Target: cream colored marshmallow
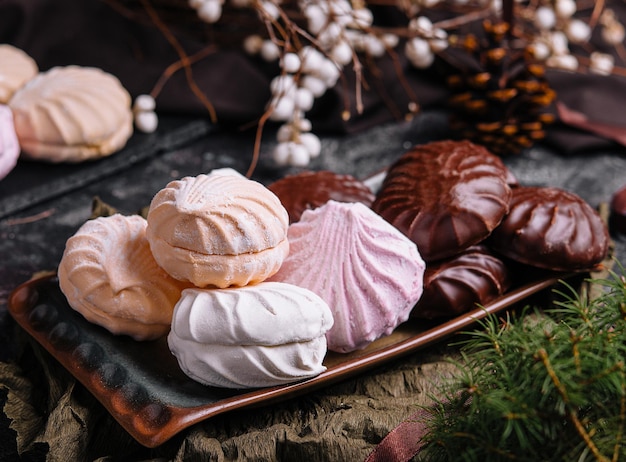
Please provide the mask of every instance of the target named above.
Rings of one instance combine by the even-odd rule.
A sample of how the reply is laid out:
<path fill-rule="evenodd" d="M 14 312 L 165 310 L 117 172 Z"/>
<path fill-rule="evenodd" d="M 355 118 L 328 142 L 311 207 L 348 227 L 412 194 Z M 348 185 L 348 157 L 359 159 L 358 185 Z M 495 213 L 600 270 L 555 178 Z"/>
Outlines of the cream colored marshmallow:
<path fill-rule="evenodd" d="M 148 224 L 147 236 L 156 261 L 173 277 L 190 282 L 199 287 L 213 286 L 221 288 L 244 285 L 261 282 L 276 272 L 289 251 L 289 244 L 287 239 L 288 217 L 286 210 L 275 195 L 261 184 L 237 174 L 226 173 L 184 178 L 171 182 L 154 196 L 147 216 Z"/>
<path fill-rule="evenodd" d="M 146 220 L 139 216 L 124 216 L 117 214 L 109 217 L 103 217 L 88 221 L 68 240 L 58 270 L 59 284 L 71 307 L 91 322 L 100 325 L 115 334 L 126 334 L 138 340 L 154 339 L 166 335 L 169 330 L 174 307 L 180 296 L 182 289 L 190 286 L 170 277 L 156 264 L 145 236 Z"/>
<path fill-rule="evenodd" d="M 0 180 L 8 175 L 11 170 L 16 166 L 20 153 L 20 149 L 14 127 L 12 113 L 6 105 L 0 104 Z"/>
<path fill-rule="evenodd" d="M 0 44 L 0 104 L 7 104 L 15 92 L 36 76 L 39 71 L 36 62 L 26 53 L 20 49 L 8 44 Z"/>
<path fill-rule="evenodd" d="M 14 116 L 15 127 L 24 157 L 52 162 L 79 162 L 109 155 L 123 148 L 133 132 L 133 118 L 130 95 L 116 77 L 96 68 L 73 66 L 51 68 L 48 72 L 40 73 L 15 93 L 9 104 Z"/>

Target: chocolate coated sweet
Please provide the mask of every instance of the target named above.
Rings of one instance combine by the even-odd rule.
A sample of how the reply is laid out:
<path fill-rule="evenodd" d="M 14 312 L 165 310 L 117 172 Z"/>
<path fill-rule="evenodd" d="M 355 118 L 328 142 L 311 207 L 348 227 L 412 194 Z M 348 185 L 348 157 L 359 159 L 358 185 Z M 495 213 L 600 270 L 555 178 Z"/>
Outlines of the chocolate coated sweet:
<path fill-rule="evenodd" d="M 510 271 L 504 262 L 483 245 L 474 245 L 454 257 L 427 265 L 424 277 L 424 290 L 421 298 L 411 313 L 411 317 L 431 319 L 456 316 L 471 310 L 477 306 L 483 306 L 502 295 L 511 285 Z"/>
<path fill-rule="evenodd" d="M 288 212 L 291 223 L 299 221 L 302 214 L 305 210 L 314 209 L 326 203 L 330 200 L 349 203 L 358 202 L 370 207 L 374 199 L 374 194 L 365 184 L 352 176 L 339 174 L 329 171 L 305 171 L 300 173 L 287 176 L 267 186 L 281 201 Z"/>
<path fill-rule="evenodd" d="M 626 184 L 613 194 L 610 206 L 610 224 L 612 229 L 620 233 L 626 233 Z"/>
<path fill-rule="evenodd" d="M 492 234 L 489 241 L 490 246 L 499 253 L 519 262 L 552 270 L 566 271 L 591 268 L 600 262 L 607 254 L 609 242 L 607 227 L 598 213 L 586 202 L 576 194 L 554 187 L 539 187 L 521 186 L 514 189 L 510 205 L 510 212 Z"/>
<path fill-rule="evenodd" d="M 508 211 L 511 189 L 508 182 L 512 176 L 500 159 L 484 148 L 467 141 L 438 141 L 413 148 L 391 166 L 373 204 L 372 208 L 416 243 L 423 258 L 428 262 L 453 256 L 465 249 L 484 240 L 499 223 Z"/>

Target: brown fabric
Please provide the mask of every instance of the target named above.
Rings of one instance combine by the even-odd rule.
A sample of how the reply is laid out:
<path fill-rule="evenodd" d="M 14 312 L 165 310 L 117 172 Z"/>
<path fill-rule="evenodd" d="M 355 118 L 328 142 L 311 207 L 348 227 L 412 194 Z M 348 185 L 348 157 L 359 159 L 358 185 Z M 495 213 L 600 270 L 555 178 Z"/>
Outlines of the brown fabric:
<path fill-rule="evenodd" d="M 160 31 L 150 24 L 138 22 L 121 15 L 102 0 L 1 0 L 0 5 L 0 42 L 12 43 L 28 52 L 44 70 L 56 65 L 74 64 L 99 67 L 117 76 L 133 96 L 150 92 L 168 66 L 178 61 L 178 56 Z M 435 66 L 429 71 L 414 71 L 400 56 L 400 63 L 409 91 L 398 79 L 396 67 L 388 56 L 367 71 L 369 64 L 365 62 L 363 97 L 364 111 L 357 115 L 355 99 L 355 76 L 351 69 L 347 69 L 345 77 L 332 91 L 327 92 L 307 115 L 313 121 L 315 130 L 322 132 L 353 133 L 384 122 L 401 119 L 404 115 L 412 92 L 422 108 L 444 107 L 447 94 L 443 78 L 449 67 Z M 570 125 L 566 119 L 548 129 L 548 142 L 567 153 L 587 151 L 591 148 L 615 146 L 615 139 L 610 139 L 594 128 L 593 124 L 610 122 L 616 129 L 626 129 L 626 112 L 620 109 L 626 104 L 626 79 L 622 77 L 605 77 L 575 73 L 551 71 L 548 76 L 562 104 L 584 115 L 587 122 Z M 238 49 L 223 49 L 213 52 L 193 65 L 193 77 L 215 108 L 219 123 L 243 125 L 253 123 L 262 115 L 270 96 L 268 83 L 276 73 L 275 67 L 249 57 Z M 191 90 L 183 72 L 178 70 L 167 83 L 156 100 L 160 111 L 193 114 L 208 114 L 207 109 Z M 176 35 L 189 56 L 205 48 L 205 43 L 179 31 Z M 610 5 L 620 17 L 626 18 L 626 7 L 622 2 L 610 1 Z M 403 19 L 387 14 L 380 21 L 390 24 L 399 24 Z M 341 117 L 347 102 L 353 117 L 346 122 Z"/>
<path fill-rule="evenodd" d="M 117 76 L 133 96 L 150 92 L 168 66 L 178 61 L 179 57 L 160 31 L 151 24 L 140 23 L 120 15 L 101 0 L 87 0 L 79 2 L 68 0 L 4 0 L 0 5 L 0 42 L 11 43 L 30 54 L 43 71 L 55 66 L 72 64 L 98 67 Z M 222 47 L 193 64 L 193 78 L 214 107 L 222 124 L 245 124 L 258 120 L 270 98 L 269 83 L 278 70 L 275 66 L 247 56 L 239 49 L 226 49 Z M 312 111 L 311 117 L 319 129 L 336 132 L 357 131 L 376 123 L 402 117 L 406 111 L 407 99 L 406 92 L 398 82 L 391 60 L 387 58 L 379 77 L 366 73 L 364 83 L 371 89 L 363 88 L 364 111 L 360 116 L 356 113 L 354 100 L 355 78 L 350 69 L 335 91 L 328 92 Z M 208 114 L 207 110 L 190 88 L 183 71 L 178 71 L 167 82 L 157 99 L 158 110 L 165 112 L 200 114 Z M 443 96 L 442 87 L 416 75 L 421 83 L 412 89 L 418 92 L 419 101 L 427 105 Z M 206 44 L 178 31 L 177 36 L 189 57 L 204 49 Z M 340 116 L 345 108 L 345 95 L 355 117 L 346 124 Z"/>
<path fill-rule="evenodd" d="M 557 106 L 558 113 L 561 121 L 573 127 L 580 127 L 607 139 L 616 141 L 618 144 L 626 145 L 626 130 L 622 127 L 612 122 L 590 121 L 589 119 L 584 113 L 573 110 L 560 102 Z"/>
<path fill-rule="evenodd" d="M 551 85 L 558 93 L 557 113 L 559 124 L 548 132 L 548 141 L 566 153 L 580 152 L 584 153 L 618 144 L 626 147 L 626 112 L 624 108 L 626 101 L 626 78 L 567 72 L 554 70 L 546 74 Z"/>
<path fill-rule="evenodd" d="M 179 60 L 178 56 L 158 29 L 143 25 L 121 16 L 100 0 L 89 0 L 77 2 L 70 0 L 3 0 L 0 4 L 0 42 L 10 43 L 26 51 L 37 63 L 41 71 L 60 65 L 77 65 L 98 67 L 118 77 L 132 96 L 150 92 L 167 66 Z M 194 76 L 215 106 L 224 122 L 250 120 L 258 116 L 269 97 L 268 79 L 253 62 L 238 52 L 223 50 L 209 55 L 194 66 Z M 206 113 L 206 109 L 190 90 L 183 72 L 177 72 L 166 85 L 158 100 L 159 108 L 167 112 Z M 203 48 L 203 44 L 181 36 L 182 45 L 190 56 Z"/>

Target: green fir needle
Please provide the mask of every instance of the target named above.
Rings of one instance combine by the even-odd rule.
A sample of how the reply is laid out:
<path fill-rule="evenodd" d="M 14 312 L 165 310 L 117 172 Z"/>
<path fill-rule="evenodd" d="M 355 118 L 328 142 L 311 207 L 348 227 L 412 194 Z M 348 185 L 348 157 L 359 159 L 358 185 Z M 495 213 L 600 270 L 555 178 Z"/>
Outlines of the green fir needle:
<path fill-rule="evenodd" d="M 493 316 L 481 322 L 481 328 L 468 334 L 467 340 L 463 341 L 457 372 L 452 380 L 445 385 L 443 397 L 438 397 L 436 406 L 429 408 L 425 423 L 429 429 L 424 448 L 416 460 L 441 461 L 581 461 L 626 461 L 626 443 L 622 443 L 626 427 L 626 273 L 622 265 L 618 265 L 622 274 L 611 272 L 607 278 L 587 281 L 602 287 L 600 295 L 590 301 L 564 282 L 557 292 L 559 299 L 552 308 L 543 311 L 527 308 L 519 315 L 509 314 L 504 320 Z"/>

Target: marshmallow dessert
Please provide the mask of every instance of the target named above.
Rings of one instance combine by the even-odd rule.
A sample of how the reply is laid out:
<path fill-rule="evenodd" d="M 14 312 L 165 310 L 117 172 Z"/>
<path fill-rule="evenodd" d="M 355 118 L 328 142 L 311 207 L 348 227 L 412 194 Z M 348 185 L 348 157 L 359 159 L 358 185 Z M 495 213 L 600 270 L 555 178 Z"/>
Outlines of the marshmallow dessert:
<path fill-rule="evenodd" d="M 52 162 L 67 162 L 74 163 L 110 155 L 125 146 L 133 131 L 133 115 L 131 107 L 131 96 L 116 77 L 96 68 L 73 66 L 53 68 L 36 76 L 14 94 L 9 103 L 14 115 L 15 127 L 22 150 L 22 155 L 27 158 Z"/>
<path fill-rule="evenodd" d="M 172 278 L 158 266 L 151 253 L 146 236 L 146 220 L 139 216 L 125 216 L 118 214 L 91 220 L 82 225 L 76 233 L 68 239 L 58 270 L 59 285 L 70 306 L 91 322 L 105 328 L 114 334 L 125 334 L 137 340 L 150 340 L 165 336 L 169 330 L 174 307 L 180 296 L 182 289 L 189 286 Z"/>
<path fill-rule="evenodd" d="M 279 270 L 270 280 L 290 283 L 313 291 L 326 301 L 333 313 L 334 325 L 326 334 L 329 350 L 345 353 L 363 348 L 376 339 L 389 334 L 400 324 L 408 319 L 410 312 L 422 294 L 425 265 L 414 243 L 381 217 L 361 203 L 342 203 L 331 200 L 318 208 L 304 212 L 299 222 L 293 223 L 289 228 L 290 253 Z"/>
<path fill-rule="evenodd" d="M 184 290 L 175 308 L 170 332 L 167 338 L 169 347 L 184 373 L 194 380 L 206 385 L 227 388 L 249 388 L 279 385 L 316 376 L 326 369 L 322 362 L 327 350 L 325 334 L 333 323 L 332 314 L 328 306 L 320 297 L 308 290 L 293 285 L 276 282 L 263 282 L 256 285 L 223 289 L 204 289 L 192 288 Z"/>
<path fill-rule="evenodd" d="M 151 202 L 147 218 L 148 223 L 147 234 L 151 249 L 158 264 L 174 278 L 192 282 L 195 286 L 225 288 L 231 286 L 243 286 L 263 281 L 277 271 L 289 251 L 289 243 L 287 239 L 288 215 L 278 198 L 263 185 L 239 175 L 214 173 L 172 181 L 155 195 Z"/>
<path fill-rule="evenodd" d="M 16 166 L 20 153 L 20 149 L 14 127 L 12 113 L 8 106 L 0 104 L 0 180 L 8 175 L 9 172 Z"/>
<path fill-rule="evenodd" d="M 9 44 L 0 44 L 0 63 L 3 63 L 0 67 L 0 104 L 7 104 L 17 90 L 23 87 L 29 81 L 37 75 L 39 71 L 36 62 L 26 53 L 22 50 Z"/>

